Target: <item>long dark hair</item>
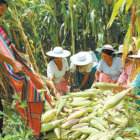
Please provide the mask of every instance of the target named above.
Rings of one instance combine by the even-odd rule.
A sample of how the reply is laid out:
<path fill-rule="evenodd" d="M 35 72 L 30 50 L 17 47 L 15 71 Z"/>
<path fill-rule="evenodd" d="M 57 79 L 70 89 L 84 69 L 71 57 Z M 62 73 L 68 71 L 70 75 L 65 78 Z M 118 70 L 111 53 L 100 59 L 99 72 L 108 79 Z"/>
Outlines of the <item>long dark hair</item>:
<path fill-rule="evenodd" d="M 2 4 L 6 4 L 7 8 L 8 6 L 8 2 L 5 0 L 0 0 L 0 7 Z"/>
<path fill-rule="evenodd" d="M 104 53 L 110 56 L 114 56 L 114 51 L 113 50 L 103 49 L 102 48 L 102 53 Z"/>

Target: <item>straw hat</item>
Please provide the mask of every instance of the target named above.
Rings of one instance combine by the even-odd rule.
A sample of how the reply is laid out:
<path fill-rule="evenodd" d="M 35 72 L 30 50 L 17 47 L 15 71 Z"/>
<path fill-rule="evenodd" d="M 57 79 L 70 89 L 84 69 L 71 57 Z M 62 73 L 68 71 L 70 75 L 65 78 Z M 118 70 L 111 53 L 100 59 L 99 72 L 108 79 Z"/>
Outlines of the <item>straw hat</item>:
<path fill-rule="evenodd" d="M 123 52 L 123 47 L 124 45 L 123 44 L 119 46 L 119 51 L 115 52 L 117 54 L 122 54 Z M 129 46 L 129 52 L 134 50 L 133 49 L 133 48 L 130 44 Z"/>
<path fill-rule="evenodd" d="M 131 57 L 140 59 L 140 50 L 139 48 L 137 55 L 128 55 L 128 57 Z"/>
<path fill-rule="evenodd" d="M 103 46 L 102 50 L 110 50 L 115 51 L 112 46 L 112 45 L 107 44 Z"/>
<path fill-rule="evenodd" d="M 92 62 L 92 55 L 89 52 L 80 52 L 76 54 L 71 57 L 71 62 L 76 65 L 86 65 Z M 94 63 L 94 65 L 97 65 L 97 62 L 93 62 Z M 96 63 L 96 64 L 95 64 Z"/>
<path fill-rule="evenodd" d="M 53 57 L 62 57 L 60 58 L 64 57 L 62 58 L 67 57 L 71 54 L 69 51 L 65 50 L 61 47 L 56 47 L 51 51 L 47 52 L 46 55 Z"/>

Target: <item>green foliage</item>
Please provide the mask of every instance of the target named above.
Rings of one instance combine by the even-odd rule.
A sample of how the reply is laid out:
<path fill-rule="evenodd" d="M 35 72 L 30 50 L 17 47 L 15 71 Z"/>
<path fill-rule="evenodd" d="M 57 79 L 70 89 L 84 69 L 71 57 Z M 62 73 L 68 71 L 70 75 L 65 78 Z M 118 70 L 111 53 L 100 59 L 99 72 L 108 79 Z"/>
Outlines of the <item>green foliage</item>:
<path fill-rule="evenodd" d="M 32 39 L 33 43 L 32 50 L 38 66 L 41 73 L 46 75 L 46 65 L 44 62 L 40 46 L 41 43 L 44 52 L 48 51 L 52 48 L 56 46 L 61 46 L 73 52 L 73 47 L 71 50 L 72 42 L 75 43 L 75 52 L 82 50 L 89 50 L 89 49 L 93 50 L 98 47 L 100 47 L 107 42 L 106 26 L 107 26 L 105 14 L 106 12 L 106 0 L 86 0 L 88 1 L 82 0 L 72 0 L 72 8 L 73 28 L 71 25 L 71 20 L 72 22 L 71 15 L 68 0 L 57 0 L 59 1 L 51 0 L 31 0 L 33 1 L 25 0 L 21 0 L 23 1 L 17 0 L 8 0 L 9 4 L 9 8 L 3 19 L 1 19 L 1 24 L 6 30 L 16 45 L 19 50 L 28 54 L 26 46 L 21 35 L 21 26 L 23 28 L 28 40 Z M 112 43 L 122 44 L 122 39 L 126 32 L 128 28 L 126 23 L 128 23 L 129 13 L 127 18 L 120 13 L 119 19 L 112 26 L 109 30 L 111 42 Z M 113 8 L 113 2 L 107 6 L 109 7 L 108 16 L 110 16 Z M 16 32 L 16 38 L 13 34 L 13 30 Z M 130 2 L 126 2 L 128 7 L 130 6 Z M 72 40 L 72 30 L 74 38 Z"/>
<path fill-rule="evenodd" d="M 7 140 L 13 140 L 11 139 L 18 140 L 31 140 L 29 139 L 35 140 L 36 138 L 34 136 L 33 132 L 28 126 L 28 129 L 25 121 L 24 123 L 24 121 L 16 110 L 15 106 L 13 105 L 15 104 L 9 105 L 7 105 L 3 100 L 3 103 L 4 113 L 0 112 L 3 114 L 4 118 L 3 134 L 3 138 L 1 135 L 0 138 L 0 139 Z M 21 104 L 24 106 L 25 103 Z"/>

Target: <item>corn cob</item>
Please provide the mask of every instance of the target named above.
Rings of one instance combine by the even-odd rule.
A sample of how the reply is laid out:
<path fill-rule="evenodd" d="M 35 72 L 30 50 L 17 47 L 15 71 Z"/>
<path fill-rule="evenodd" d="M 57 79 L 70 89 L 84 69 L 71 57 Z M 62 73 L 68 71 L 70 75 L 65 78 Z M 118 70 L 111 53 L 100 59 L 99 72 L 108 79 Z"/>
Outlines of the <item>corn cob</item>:
<path fill-rule="evenodd" d="M 93 133 L 97 133 L 100 132 L 96 129 L 92 127 L 85 126 L 80 128 L 75 129 L 75 131 L 80 131 L 78 132 L 89 134 Z"/>
<path fill-rule="evenodd" d="M 79 101 L 88 100 L 90 98 L 88 97 L 75 97 L 71 100 L 75 101 Z"/>
<path fill-rule="evenodd" d="M 103 112 L 109 109 L 114 107 L 119 103 L 120 103 L 121 100 L 122 102 L 123 97 L 132 90 L 130 89 L 132 88 L 128 89 L 117 94 L 111 97 L 110 98 L 108 101 L 107 100 L 103 108 L 102 112 Z"/>
<path fill-rule="evenodd" d="M 44 113 L 41 118 L 41 123 L 46 123 L 52 120 L 54 117 L 57 111 L 57 109 L 54 109 L 50 110 Z"/>
<path fill-rule="evenodd" d="M 102 126 L 99 122 L 94 119 L 93 118 L 90 122 L 91 126 L 96 128 L 102 131 L 106 131 L 107 130 L 103 127 L 105 126 Z"/>
<path fill-rule="evenodd" d="M 62 118 L 61 120 L 57 120 L 49 123 L 45 123 L 41 124 L 41 132 L 45 132 L 49 131 L 53 129 L 60 124 L 63 120 Z"/>
<path fill-rule="evenodd" d="M 128 120 L 127 118 L 122 118 L 124 119 L 115 117 L 109 116 L 105 118 L 107 119 L 107 120 L 115 124 L 122 125 L 122 126 L 127 124 Z"/>
<path fill-rule="evenodd" d="M 65 128 L 65 129 L 69 128 L 73 125 L 77 123 L 79 120 L 80 119 L 72 119 L 66 122 L 61 125 L 61 128 Z"/>
<path fill-rule="evenodd" d="M 112 135 L 110 134 L 105 134 L 105 135 L 100 137 L 99 140 L 112 140 Z"/>
<path fill-rule="evenodd" d="M 110 90 L 114 89 L 114 88 L 119 86 L 119 85 L 111 83 L 99 82 L 97 82 L 93 84 L 91 88 L 97 88 L 103 90 Z"/>
<path fill-rule="evenodd" d="M 44 107 L 45 110 L 51 110 L 52 108 L 46 99 Z"/>
<path fill-rule="evenodd" d="M 79 137 L 82 133 L 80 132 L 73 132 L 75 133 L 71 133 L 73 134 L 68 137 L 69 140 L 73 140 Z"/>
<path fill-rule="evenodd" d="M 77 111 L 68 116 L 69 117 L 65 120 L 69 120 L 73 119 L 78 118 L 83 115 L 83 114 L 87 112 L 86 110 L 79 110 L 81 111 Z"/>
<path fill-rule="evenodd" d="M 123 140 L 123 138 L 119 136 L 120 137 L 115 138 L 115 140 Z"/>
<path fill-rule="evenodd" d="M 86 123 L 90 121 L 95 115 L 96 117 L 97 112 L 95 111 L 98 109 L 95 109 L 89 116 L 81 118 L 79 122 L 80 123 Z"/>
<path fill-rule="evenodd" d="M 57 137 L 57 139 L 60 139 L 60 128 L 56 127 L 55 129 L 54 127 L 54 131 Z"/>
<path fill-rule="evenodd" d="M 95 96 L 96 98 L 97 94 L 101 93 L 101 90 L 97 89 L 95 89 L 91 92 L 83 92 L 85 91 L 75 93 L 71 93 L 69 94 L 73 97 L 90 97 Z"/>
<path fill-rule="evenodd" d="M 95 119 L 97 121 L 106 128 L 108 129 L 108 122 L 103 119 L 103 117 L 96 117 L 92 118 Z"/>
<path fill-rule="evenodd" d="M 46 134 L 44 132 L 44 136 L 40 138 L 43 140 L 46 139 L 51 140 L 55 139 L 56 140 L 57 138 L 54 132 L 52 131 Z"/>
<path fill-rule="evenodd" d="M 99 132 L 94 134 L 93 134 L 86 139 L 87 140 L 100 140 L 98 139 L 104 135 L 104 132 Z"/>
<path fill-rule="evenodd" d="M 74 100 L 71 104 L 71 106 L 76 106 L 74 107 L 83 106 L 90 106 L 92 103 L 92 101 L 88 100 L 84 100 L 79 102 L 75 101 L 74 103 Z"/>
<path fill-rule="evenodd" d="M 68 140 L 68 136 L 70 132 L 71 133 L 70 129 L 69 131 L 68 129 L 67 131 L 62 129 L 61 132 L 61 140 Z"/>
<path fill-rule="evenodd" d="M 82 134 L 82 137 L 81 135 L 80 140 L 84 140 L 90 135 L 86 134 Z"/>
<path fill-rule="evenodd" d="M 66 103 L 66 99 L 61 99 L 57 109 L 57 111 L 56 115 L 58 115 L 61 111 L 63 107 L 64 107 Z"/>
<path fill-rule="evenodd" d="M 84 126 L 88 126 L 88 123 L 80 123 L 78 124 L 77 124 L 71 127 L 71 131 L 73 129 L 80 128 Z"/>

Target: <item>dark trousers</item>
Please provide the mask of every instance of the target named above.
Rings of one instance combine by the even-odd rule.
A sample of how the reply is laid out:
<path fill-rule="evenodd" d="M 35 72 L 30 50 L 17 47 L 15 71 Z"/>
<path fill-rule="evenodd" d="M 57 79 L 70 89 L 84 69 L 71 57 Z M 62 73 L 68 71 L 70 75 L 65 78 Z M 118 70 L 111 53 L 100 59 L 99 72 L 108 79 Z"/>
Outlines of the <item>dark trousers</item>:
<path fill-rule="evenodd" d="M 2 133 L 3 121 L 3 115 L 0 115 L 0 133 Z M 0 111 L 3 112 L 3 107 L 2 102 L 0 97 Z"/>

